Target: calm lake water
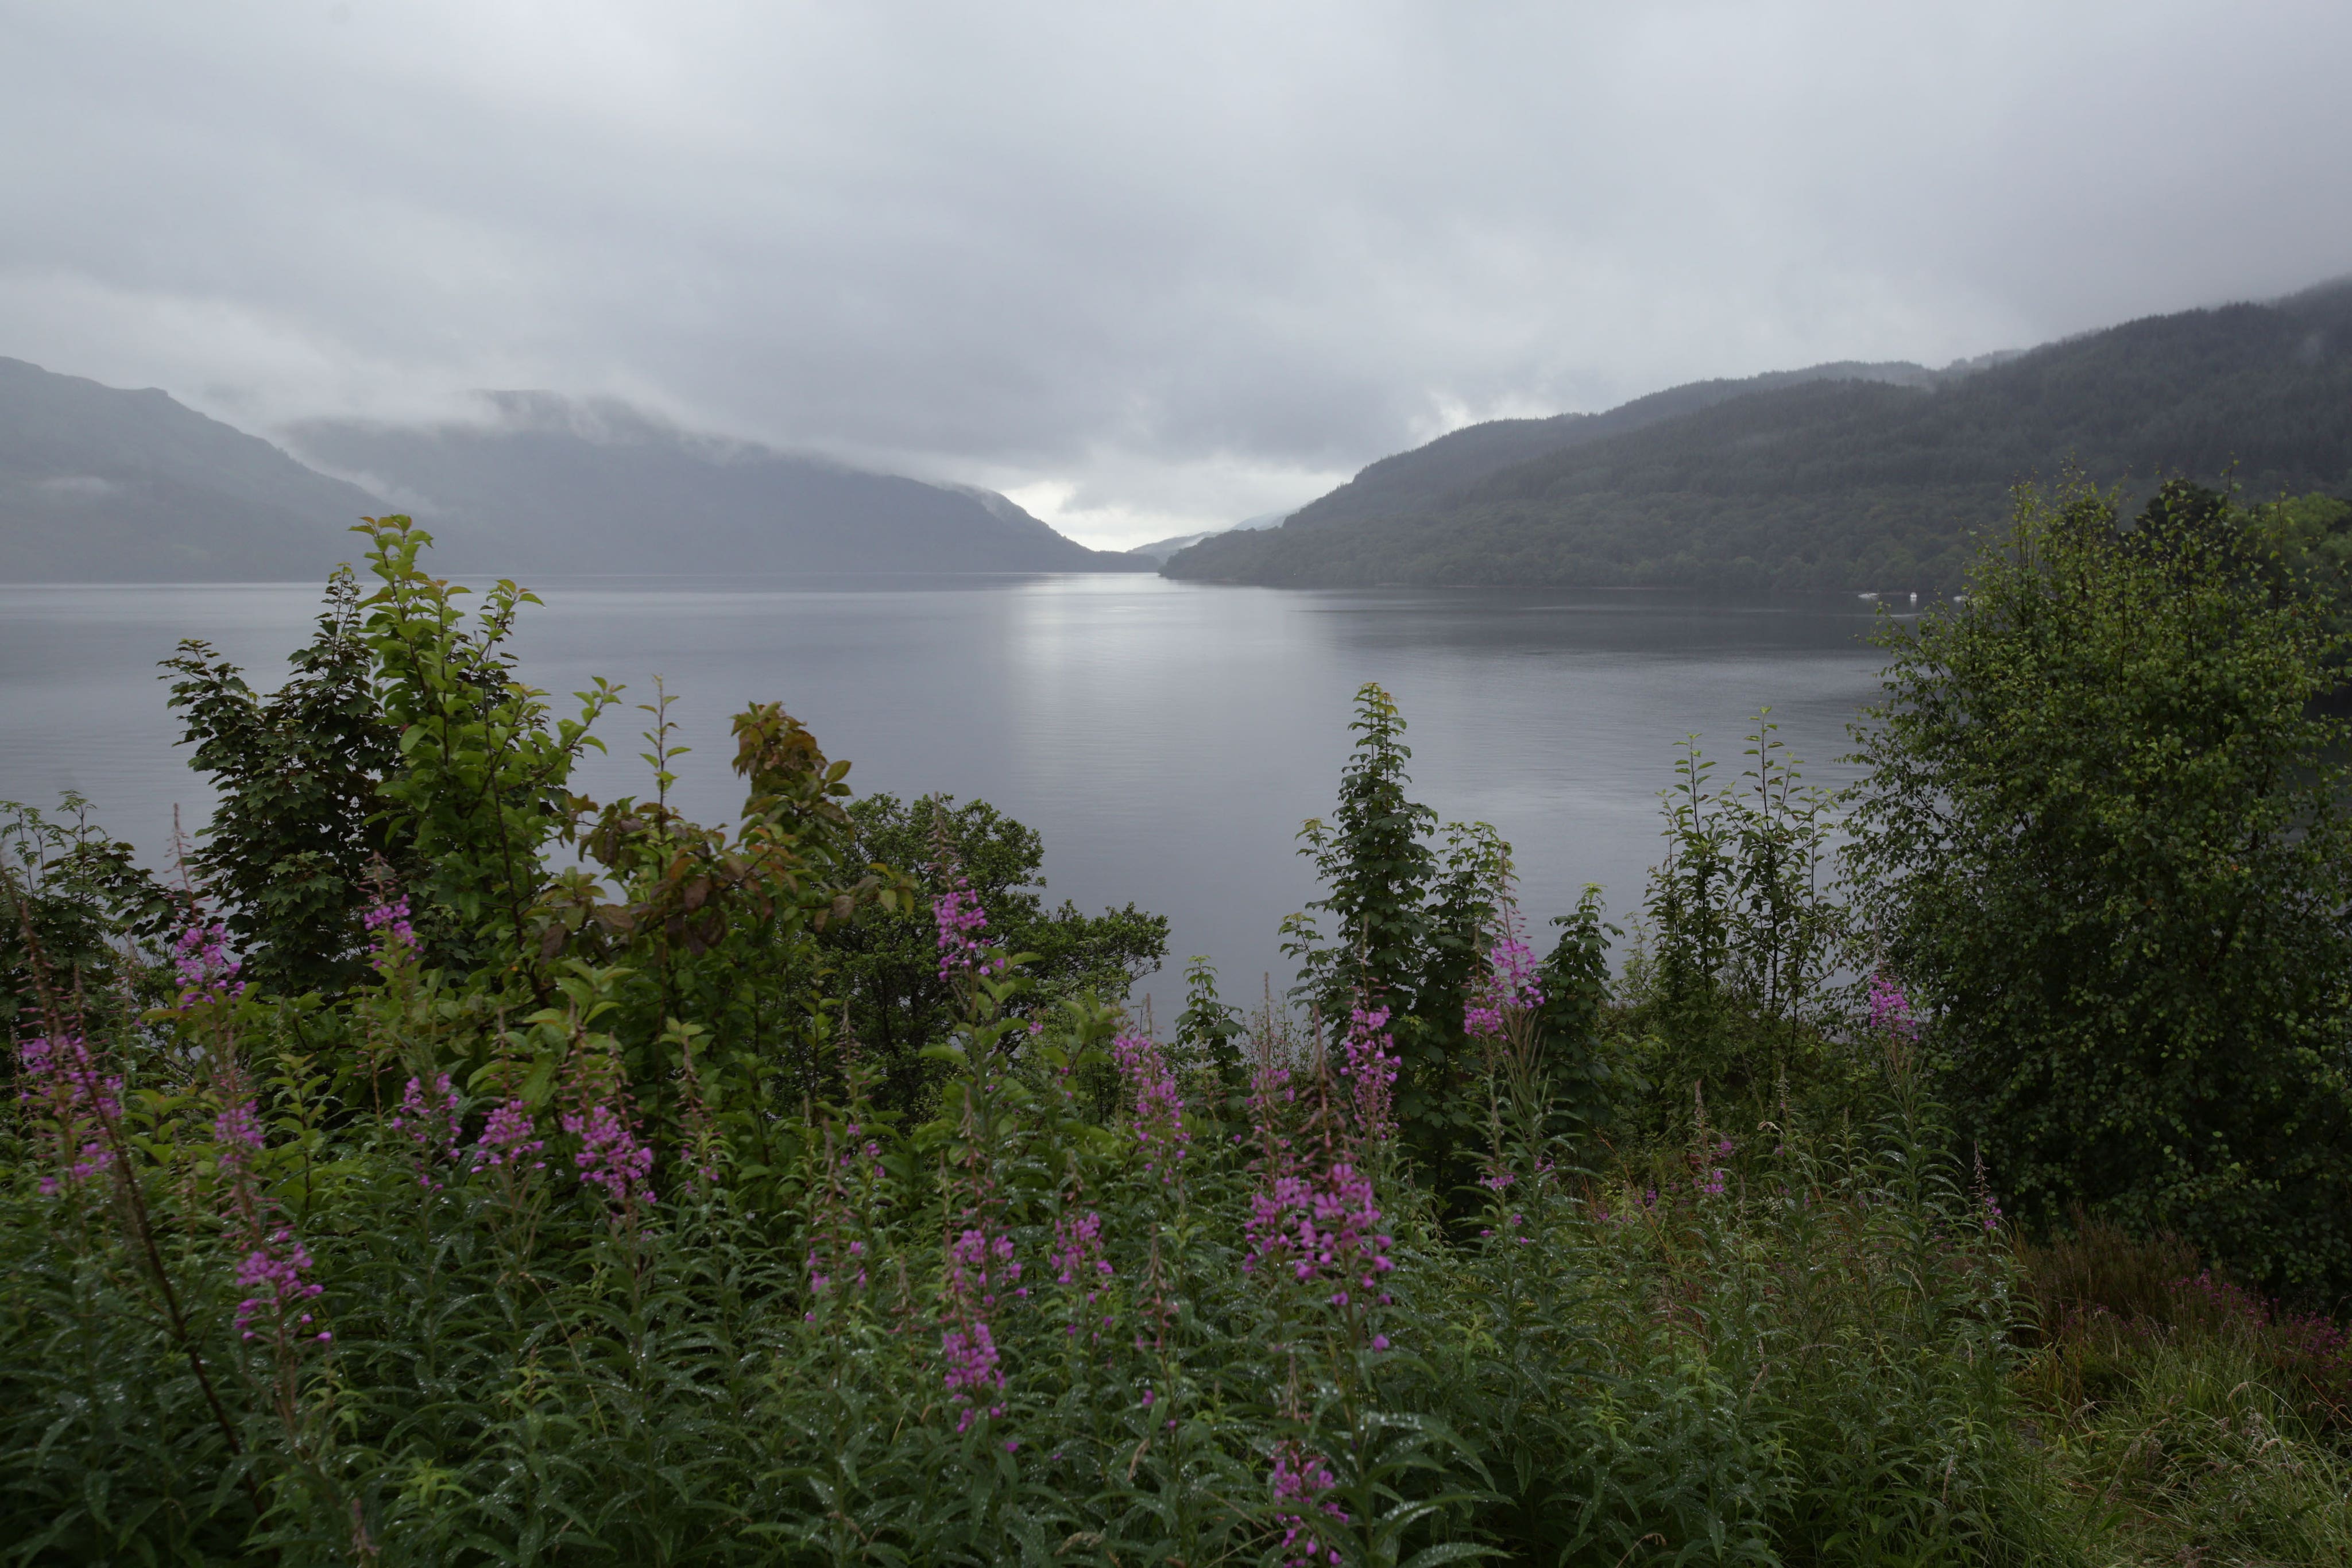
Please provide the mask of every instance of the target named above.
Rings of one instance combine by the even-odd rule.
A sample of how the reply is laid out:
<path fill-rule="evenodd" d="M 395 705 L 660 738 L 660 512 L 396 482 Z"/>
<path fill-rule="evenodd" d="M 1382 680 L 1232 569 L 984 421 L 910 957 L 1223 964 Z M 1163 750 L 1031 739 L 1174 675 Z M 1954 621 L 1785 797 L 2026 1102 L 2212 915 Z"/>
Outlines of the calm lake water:
<path fill-rule="evenodd" d="M 601 674 L 650 701 L 654 676 L 665 677 L 688 743 L 677 803 L 700 821 L 730 821 L 740 803 L 725 723 L 744 702 L 779 699 L 853 768 L 858 790 L 982 797 L 1044 832 L 1049 892 L 1089 909 L 1130 900 L 1172 918 L 1171 967 L 1143 987 L 1166 1009 L 1185 954 L 1214 956 L 1229 996 L 1256 992 L 1261 971 L 1281 969 L 1276 925 L 1317 892 L 1293 839 L 1304 817 L 1328 813 L 1348 749 L 1350 695 L 1366 680 L 1393 692 L 1408 721 L 1415 793 L 1446 818 L 1491 821 L 1514 843 L 1531 925 L 1570 907 L 1585 882 L 1603 883 L 1612 911 L 1633 908 L 1659 847 L 1658 791 L 1671 782 L 1678 742 L 1692 732 L 1735 773 L 1753 713 L 1765 704 L 1813 779 L 1843 783 L 1844 727 L 1876 687 L 1869 605 L 1721 605 L 1634 594 L 1418 590 L 1297 591 L 1174 583 L 1137 574 L 852 582 L 755 579 L 548 582 L 520 638 L 525 679 L 563 693 Z M 194 827 L 210 797 L 184 763 L 155 666 L 180 637 L 203 637 L 270 685 L 318 612 L 314 587 L 261 584 L 194 587 L 0 585 L 0 797 L 47 805 L 66 788 L 89 796 L 106 827 L 161 860 L 176 807 Z M 611 755 L 592 758 L 576 786 L 599 798 L 646 791 L 639 714 L 625 709 L 602 723 Z"/>

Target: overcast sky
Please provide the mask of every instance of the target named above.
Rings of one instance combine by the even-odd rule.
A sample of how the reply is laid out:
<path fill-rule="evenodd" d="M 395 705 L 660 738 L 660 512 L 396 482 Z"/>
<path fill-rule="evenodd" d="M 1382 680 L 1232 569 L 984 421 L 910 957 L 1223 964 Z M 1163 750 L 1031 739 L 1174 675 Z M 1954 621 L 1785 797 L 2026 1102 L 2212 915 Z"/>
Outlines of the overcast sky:
<path fill-rule="evenodd" d="M 461 0 L 0 2 L 0 353 L 121 385 L 155 385 L 250 430 L 311 414 L 446 415 L 478 387 L 618 395 L 687 424 L 1003 489 L 1078 538 L 1117 546 L 1299 504 L 1368 461 L 1480 417 L 1601 408 L 1667 384 L 1847 357 L 1947 361 L 2169 309 L 2282 292 L 2352 270 L 2352 4 L 1848 4 L 1128 3 L 918 5 Z"/>

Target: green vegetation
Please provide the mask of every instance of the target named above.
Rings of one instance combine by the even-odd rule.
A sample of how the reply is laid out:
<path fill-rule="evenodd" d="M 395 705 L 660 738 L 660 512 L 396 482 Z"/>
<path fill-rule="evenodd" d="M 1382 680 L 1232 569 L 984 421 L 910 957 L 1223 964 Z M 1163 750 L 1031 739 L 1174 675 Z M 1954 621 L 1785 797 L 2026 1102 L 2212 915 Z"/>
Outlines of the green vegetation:
<path fill-rule="evenodd" d="M 1520 421 L 1475 427 L 1374 466 L 1274 530 L 1213 536 L 1168 562 L 1171 577 L 1284 584 L 1490 583 L 1791 591 L 1960 590 L 1974 555 L 1973 533 L 1998 529 L 2013 484 L 2077 467 L 2101 483 L 2152 486 L 2169 475 L 2236 484 L 2251 497 L 2352 493 L 2352 284 L 2338 283 L 2276 302 L 2153 318 L 2046 346 L 1973 373 L 1898 375 L 1896 366 L 1822 367 L 1828 377 L 1768 384 L 1712 382 L 1675 390 L 1590 420 Z"/>
<path fill-rule="evenodd" d="M 1555 1564 L 2342 1563 L 2352 1542 L 2352 1357 L 2328 1312 L 2352 1280 L 2322 1211 L 2349 1169 L 2336 726 L 2306 716 L 2340 668 L 2326 611 L 2277 556 L 2287 517 L 2178 487 L 2126 530 L 2101 496 L 2029 497 L 1963 605 L 1899 639 L 1858 805 L 1808 787 L 1764 716 L 1732 781 L 1689 743 L 1642 920 L 1619 973 L 1591 894 L 1539 958 L 1516 909 L 1507 846 L 1412 799 L 1403 715 L 1368 685 L 1334 815 L 1301 833 L 1325 892 L 1285 929 L 1304 971 L 1296 995 L 1237 1010 L 1197 957 L 1170 1039 L 1123 1009 L 1166 941 L 1156 916 L 1044 904 L 1037 835 L 981 802 L 854 796 L 846 765 L 773 704 L 735 718 L 740 817 L 715 829 L 677 814 L 670 696 L 644 705 L 650 794 L 601 804 L 570 793 L 572 767 L 623 695 L 599 685 L 564 716 L 511 674 L 512 584 L 466 615 L 404 518 L 369 525 L 373 590 L 341 580 L 291 684 L 263 698 L 199 644 L 172 661 L 178 703 L 224 805 L 170 887 L 81 821 L 9 809 L 1 958 L 21 988 L 0 1188 L 0 1558 L 12 1563 Z"/>
<path fill-rule="evenodd" d="M 2265 1289 L 2345 1291 L 2352 1283 L 2352 1106 L 2341 1064 L 2352 1060 L 2352 879 L 2345 725 L 2313 714 L 2340 648 L 2316 602 L 2272 587 L 2256 529 L 2210 493 L 2176 483 L 2157 495 L 2131 529 L 2119 529 L 2112 498 L 2081 487 L 2021 508 L 2004 549 L 1989 555 L 1972 581 L 1969 613 L 1932 620 L 1894 645 L 1885 702 L 1866 733 L 1855 860 L 1883 957 L 1937 1014 L 1946 1092 L 1977 1134 L 2000 1188 L 2028 1219 L 2044 1225 L 2082 1201 L 2141 1229 L 2173 1228 Z"/>

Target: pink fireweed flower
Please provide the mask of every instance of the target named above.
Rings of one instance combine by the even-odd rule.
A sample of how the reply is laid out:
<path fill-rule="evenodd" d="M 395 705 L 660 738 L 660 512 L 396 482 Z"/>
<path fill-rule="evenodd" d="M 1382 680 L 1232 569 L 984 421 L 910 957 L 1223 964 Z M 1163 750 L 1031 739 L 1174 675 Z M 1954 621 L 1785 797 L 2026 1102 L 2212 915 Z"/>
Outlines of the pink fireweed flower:
<path fill-rule="evenodd" d="M 1296 1176 L 1278 1176 L 1254 1196 L 1244 1224 L 1244 1271 L 1255 1272 L 1261 1263 L 1306 1285 L 1327 1280 L 1343 1287 L 1352 1280 L 1370 1291 L 1394 1266 L 1389 1253 L 1394 1239 L 1380 1230 L 1381 1219 L 1370 1176 L 1341 1161 L 1315 1179 Z"/>
<path fill-rule="evenodd" d="M 1067 1213 L 1056 1220 L 1050 1260 L 1059 1285 L 1087 1288 L 1088 1301 L 1095 1299 L 1097 1281 L 1113 1276 L 1113 1268 L 1104 1257 L 1101 1240 L 1102 1221 L 1098 1213 L 1087 1211 L 1081 1213 Z"/>
<path fill-rule="evenodd" d="M 1539 1008 L 1544 1000 L 1538 979 L 1538 965 L 1533 952 L 1520 936 L 1517 908 L 1507 904 L 1489 940 L 1485 973 L 1476 981 L 1465 1012 L 1465 1031 L 1474 1038 L 1494 1040 L 1506 1034 L 1509 1013 Z"/>
<path fill-rule="evenodd" d="M 534 1136 L 535 1120 L 528 1105 L 520 1099 L 511 1099 L 490 1111 L 482 1132 L 471 1152 L 471 1171 L 505 1167 L 522 1170 L 527 1161 L 530 1169 L 544 1169 L 544 1160 L 537 1157 L 543 1152 L 544 1141 Z"/>
<path fill-rule="evenodd" d="M 1185 1158 L 1191 1136 L 1182 1124 L 1184 1104 L 1173 1072 L 1158 1043 L 1144 1036 L 1122 1033 L 1113 1041 L 1113 1054 L 1124 1085 L 1132 1099 L 1134 1117 L 1132 1128 L 1146 1172 L 1157 1171 L 1163 1185 L 1174 1182 L 1177 1165 Z"/>
<path fill-rule="evenodd" d="M 959 878 L 936 898 L 934 906 L 940 978 L 952 978 L 961 971 L 985 977 L 1003 973 L 1007 966 L 1003 955 L 994 953 L 982 936 L 988 925 L 986 915 L 975 894 Z"/>
<path fill-rule="evenodd" d="M 1883 971 L 1873 975 L 1868 992 L 1868 1003 L 1871 1026 L 1875 1031 L 1906 1040 L 1916 1038 L 1918 1025 L 1907 996 L 1892 978 Z"/>
<path fill-rule="evenodd" d="M 867 1242 L 851 1233 L 875 1219 L 890 1200 L 885 1193 L 861 1184 L 884 1180 L 882 1167 L 869 1163 L 879 1155 L 879 1142 L 868 1140 L 858 1145 L 864 1129 L 854 1121 L 842 1127 L 828 1123 L 824 1128 L 824 1151 L 817 1177 L 809 1190 L 808 1243 L 803 1260 L 810 1305 L 803 1317 L 814 1322 L 821 1301 L 843 1291 L 862 1291 L 869 1285 Z"/>
<path fill-rule="evenodd" d="M 105 1137 L 105 1127 L 121 1117 L 121 1077 L 103 1073 L 85 1040 L 74 1036 L 41 1037 L 26 1040 L 19 1045 L 19 1102 L 37 1107 L 54 1124 L 55 1153 L 67 1163 L 64 1177 L 52 1173 L 38 1179 L 42 1196 L 54 1197 L 68 1185 L 78 1185 L 112 1163 L 112 1152 Z"/>
<path fill-rule="evenodd" d="M 1271 1479 L 1276 1505 L 1276 1522 L 1285 1530 L 1281 1543 L 1286 1568 L 1318 1568 L 1344 1561 L 1329 1526 L 1349 1523 L 1349 1514 L 1326 1496 L 1339 1485 L 1326 1458 L 1307 1450 L 1295 1440 L 1285 1440 L 1274 1451 Z"/>
<path fill-rule="evenodd" d="M 400 1107 L 389 1120 L 390 1128 L 403 1133 L 415 1147 L 419 1186 L 429 1191 L 439 1190 L 442 1184 L 434 1173 L 438 1166 L 454 1160 L 460 1134 L 459 1110 L 449 1074 L 436 1074 L 429 1086 L 415 1076 L 408 1080 Z"/>
<path fill-rule="evenodd" d="M 1099 1339 L 1099 1332 L 1091 1328 L 1092 1304 L 1097 1301 L 1102 1282 L 1113 1277 L 1116 1270 L 1104 1255 L 1101 1216 L 1094 1211 L 1067 1210 L 1056 1219 L 1048 1262 L 1057 1284 L 1069 1291 L 1069 1320 L 1064 1330 L 1066 1336 L 1076 1338 L 1085 1329 L 1090 1343 Z"/>
<path fill-rule="evenodd" d="M 1286 1107 L 1296 1103 L 1297 1092 L 1289 1070 L 1266 1059 L 1253 1068 L 1248 1109 L 1252 1131 L 1262 1150 L 1256 1167 L 1266 1180 L 1292 1173 L 1298 1163 L 1290 1139 L 1282 1130 Z M 1235 1134 L 1235 1143 L 1243 1141 L 1244 1134 Z"/>
<path fill-rule="evenodd" d="M 174 1006 L 184 1009 L 201 1002 L 234 1000 L 243 993 L 246 985 L 238 978 L 242 965 L 226 955 L 225 925 L 206 923 L 198 918 L 183 932 L 174 944 L 173 963 L 183 988 Z"/>
<path fill-rule="evenodd" d="M 258 1114 L 251 1102 L 241 1100 L 226 1107 L 215 1117 L 213 1132 L 215 1142 L 230 1149 L 257 1153 L 264 1147 L 265 1134 Z"/>
<path fill-rule="evenodd" d="M 415 940 L 407 900 L 404 897 L 387 901 L 366 911 L 362 917 L 363 925 L 371 936 L 373 955 L 372 963 L 381 971 L 415 950 Z"/>
<path fill-rule="evenodd" d="M 945 1385 L 966 1407 L 957 1427 L 960 1433 L 967 1429 L 977 1410 L 971 1407 L 974 1396 L 983 1399 L 1004 1387 L 1004 1379 L 991 1328 L 985 1322 L 977 1322 L 968 1329 L 950 1327 L 942 1333 Z"/>
<path fill-rule="evenodd" d="M 273 1332 L 281 1342 L 299 1336 L 328 1343 L 333 1336 L 326 1331 L 309 1332 L 313 1316 L 298 1309 L 322 1293 L 323 1287 L 302 1278 L 314 1260 L 287 1230 L 280 1229 L 268 1242 L 251 1250 L 236 1269 L 236 1283 L 248 1293 L 236 1309 L 234 1324 L 244 1341 L 257 1338 L 256 1322 Z"/>
<path fill-rule="evenodd" d="M 1358 1128 L 1364 1137 L 1377 1142 L 1393 1134 L 1393 1091 L 1399 1063 L 1392 1035 L 1386 1031 L 1391 1010 L 1384 1007 L 1368 1009 L 1360 1003 L 1351 1009 L 1349 1028 L 1344 1039 L 1342 1071 L 1349 1081 Z"/>
<path fill-rule="evenodd" d="M 991 1238 L 983 1228 L 967 1228 L 950 1243 L 942 1307 L 947 1321 L 942 1327 L 943 1380 L 959 1406 L 958 1434 L 962 1434 L 982 1413 L 1001 1414 L 1002 1406 L 987 1403 L 1005 1384 L 989 1319 L 998 1291 L 1016 1286 L 1022 1271 L 1010 1237 Z"/>
<path fill-rule="evenodd" d="M 221 1169 L 226 1173 L 240 1173 L 250 1168 L 252 1157 L 265 1148 L 266 1135 L 264 1124 L 252 1101 L 239 1094 L 215 1116 L 212 1129 Z"/>
<path fill-rule="evenodd" d="M 583 1183 L 603 1186 L 612 1202 L 625 1208 L 653 1202 L 656 1195 L 647 1179 L 655 1159 L 653 1151 L 638 1143 L 633 1132 L 611 1106 L 597 1103 L 580 1113 L 565 1113 L 559 1118 L 562 1130 L 580 1138 L 582 1145 L 572 1159 Z"/>
<path fill-rule="evenodd" d="M 967 1228 L 950 1246 L 950 1289 L 975 1301 L 983 1309 L 994 1307 L 997 1290 L 1010 1291 L 1018 1285 L 1024 1268 L 1013 1257 L 1014 1246 L 1008 1235 L 990 1239 L 983 1229 Z"/>

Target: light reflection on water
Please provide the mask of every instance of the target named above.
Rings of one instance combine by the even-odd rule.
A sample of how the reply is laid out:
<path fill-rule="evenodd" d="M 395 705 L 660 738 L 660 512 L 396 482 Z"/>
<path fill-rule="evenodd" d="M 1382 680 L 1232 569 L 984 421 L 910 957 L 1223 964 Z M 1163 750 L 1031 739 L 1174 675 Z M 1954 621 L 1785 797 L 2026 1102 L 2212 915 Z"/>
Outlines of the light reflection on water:
<path fill-rule="evenodd" d="M 1374 679 L 1394 693 L 1409 722 L 1416 794 L 1448 818 L 1490 821 L 1514 842 L 1531 922 L 1569 908 L 1584 882 L 1602 883 L 1613 911 L 1632 906 L 1658 847 L 1657 791 L 1670 782 L 1678 741 L 1694 731 L 1734 774 L 1752 713 L 1765 703 L 1813 779 L 1843 782 L 1844 727 L 1876 687 L 1867 605 L 1718 605 L 1638 594 L 1429 590 L 1299 591 L 1172 583 L 1146 576 L 1069 576 L 996 579 L 561 580 L 535 585 L 548 602 L 523 622 L 524 678 L 562 694 L 604 674 L 650 701 L 654 674 L 666 677 L 688 746 L 676 801 L 701 820 L 727 819 L 739 805 L 725 722 L 746 701 L 780 700 L 853 768 L 858 789 L 984 797 L 1045 833 L 1050 891 L 1089 908 L 1129 900 L 1173 917 L 1171 954 L 1212 953 L 1236 994 L 1279 964 L 1276 924 L 1316 891 L 1292 841 L 1302 818 L 1330 810 L 1355 687 Z M 0 796 L 46 804 L 68 787 L 90 796 L 109 830 L 160 857 L 178 803 L 194 827 L 209 799 L 184 766 L 155 665 L 181 636 L 205 637 L 269 685 L 318 612 L 315 588 L 263 585 L 0 586 Z M 599 726 L 611 749 L 585 765 L 577 787 L 601 798 L 646 789 L 640 714 L 625 710 Z M 1177 983 L 1166 973 L 1146 985 L 1166 1003 Z"/>

